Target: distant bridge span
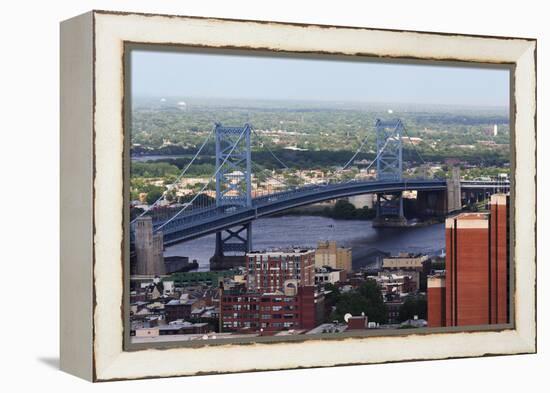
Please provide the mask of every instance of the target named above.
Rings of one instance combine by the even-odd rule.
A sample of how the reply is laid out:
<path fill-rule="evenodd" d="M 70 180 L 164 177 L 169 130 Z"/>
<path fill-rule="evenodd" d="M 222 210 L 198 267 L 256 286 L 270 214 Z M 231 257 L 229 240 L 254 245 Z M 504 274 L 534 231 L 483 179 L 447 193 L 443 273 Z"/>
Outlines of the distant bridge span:
<path fill-rule="evenodd" d="M 237 226 L 249 223 L 257 219 L 297 207 L 330 200 L 358 195 L 377 193 L 382 193 L 386 194 L 407 191 L 444 191 L 448 188 L 446 180 L 434 179 L 423 180 L 415 179 L 396 181 L 356 181 L 344 183 L 324 185 L 312 185 L 259 197 L 253 198 L 251 206 L 225 206 L 194 210 L 173 220 L 166 224 L 162 221 L 155 222 L 154 227 L 157 228 L 163 225 L 164 244 L 169 245 L 190 240 Z M 501 190 L 507 190 L 509 186 L 501 182 L 461 181 L 461 191 L 468 191 L 491 190 L 497 188 Z"/>

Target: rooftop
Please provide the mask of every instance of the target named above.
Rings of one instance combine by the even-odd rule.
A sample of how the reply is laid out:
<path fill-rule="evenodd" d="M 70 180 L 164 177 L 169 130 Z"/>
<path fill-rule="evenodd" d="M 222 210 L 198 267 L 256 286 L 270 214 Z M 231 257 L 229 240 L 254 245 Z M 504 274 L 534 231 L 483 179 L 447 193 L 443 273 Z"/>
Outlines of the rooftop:
<path fill-rule="evenodd" d="M 209 324 L 207 323 L 192 323 L 187 321 L 177 320 L 173 321 L 166 325 L 163 325 L 159 326 L 160 331 L 161 330 L 169 330 L 185 328 L 199 327 L 203 327 Z"/>
<path fill-rule="evenodd" d="M 456 227 L 460 229 L 479 229 L 488 228 L 488 223 L 490 215 L 488 212 L 470 212 L 466 213 L 461 213 L 457 215 L 447 218 L 445 222 L 445 228 L 454 228 L 456 223 Z"/>
<path fill-rule="evenodd" d="M 246 254 L 248 256 L 262 256 L 275 257 L 293 255 L 305 255 L 316 251 L 312 249 L 299 249 L 282 249 L 278 250 L 260 251 L 252 251 Z"/>
<path fill-rule="evenodd" d="M 174 299 L 165 304 L 170 306 L 181 305 L 191 305 L 195 303 L 196 301 L 196 299 L 187 299 L 183 300 L 179 299 Z"/>
<path fill-rule="evenodd" d="M 348 325 L 346 324 L 324 323 L 306 332 L 305 334 L 311 334 L 332 333 L 341 333 L 348 329 Z"/>

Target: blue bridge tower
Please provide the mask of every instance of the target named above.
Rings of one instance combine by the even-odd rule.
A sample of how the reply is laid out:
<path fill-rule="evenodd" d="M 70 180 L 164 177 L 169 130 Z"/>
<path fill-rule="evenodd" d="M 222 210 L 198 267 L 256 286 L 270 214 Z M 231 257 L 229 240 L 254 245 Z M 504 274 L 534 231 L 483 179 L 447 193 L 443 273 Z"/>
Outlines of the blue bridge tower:
<path fill-rule="evenodd" d="M 391 181 L 400 182 L 402 179 L 403 168 L 402 151 L 402 136 L 404 131 L 402 122 L 399 119 L 387 121 L 383 121 L 378 118 L 376 122 L 377 156 L 376 162 L 377 172 L 377 180 L 382 181 Z M 376 226 L 401 226 L 405 221 L 403 207 L 402 192 L 386 194 L 377 193 L 377 217 L 373 224 Z"/>
<path fill-rule="evenodd" d="M 217 170 L 216 177 L 216 207 L 221 211 L 252 207 L 251 166 L 251 127 L 248 123 L 241 127 L 224 127 L 218 122 L 215 127 L 216 165 Z M 240 255 L 238 259 L 242 261 L 242 256 L 251 250 L 251 232 L 252 224 L 249 222 L 240 226 L 216 232 L 216 248 L 213 266 L 221 264 L 221 266 L 227 265 L 227 260 Z M 232 256 L 225 255 L 232 252 Z"/>

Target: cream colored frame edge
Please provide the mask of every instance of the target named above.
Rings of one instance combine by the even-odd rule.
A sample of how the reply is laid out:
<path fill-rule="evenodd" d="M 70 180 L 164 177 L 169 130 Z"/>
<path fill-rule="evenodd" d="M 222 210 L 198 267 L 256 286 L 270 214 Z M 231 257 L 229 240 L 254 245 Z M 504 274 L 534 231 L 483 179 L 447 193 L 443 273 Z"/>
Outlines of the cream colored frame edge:
<path fill-rule="evenodd" d="M 61 369 L 84 378 L 97 381 L 183 375 L 328 366 L 499 354 L 532 353 L 536 351 L 536 158 L 536 40 L 516 39 L 335 27 L 136 14 L 126 14 L 94 11 L 63 22 L 61 28 L 61 204 Z M 123 352 L 123 264 L 122 260 L 123 146 L 123 42 L 151 43 L 197 46 L 252 48 L 301 52 L 319 52 L 394 58 L 406 58 L 515 64 L 515 123 L 516 141 L 515 189 L 522 191 L 515 195 L 514 223 L 515 229 L 515 328 L 496 332 L 470 332 L 310 341 L 299 343 L 232 345 L 192 348 L 151 349 Z"/>

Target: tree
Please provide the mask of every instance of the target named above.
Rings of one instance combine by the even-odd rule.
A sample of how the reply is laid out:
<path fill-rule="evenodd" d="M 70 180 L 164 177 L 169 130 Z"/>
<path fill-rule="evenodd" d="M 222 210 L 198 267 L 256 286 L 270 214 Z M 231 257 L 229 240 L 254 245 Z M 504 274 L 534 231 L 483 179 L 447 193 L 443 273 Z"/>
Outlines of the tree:
<path fill-rule="evenodd" d="M 387 322 L 387 309 L 383 301 L 382 294 L 376 282 L 369 279 L 353 292 L 346 293 L 339 295 L 336 305 L 336 309 L 330 319 L 343 321 L 344 315 L 348 313 L 356 316 L 365 313 L 370 322 L 376 322 L 383 324 Z"/>
<path fill-rule="evenodd" d="M 367 220 L 374 219 L 376 216 L 376 210 L 374 209 L 369 208 L 368 206 L 363 206 L 365 207 L 356 210 L 356 218 L 361 219 Z"/>
<path fill-rule="evenodd" d="M 333 309 L 336 305 L 341 295 L 339 288 L 335 285 L 331 283 L 324 284 L 324 290 L 326 291 L 324 300 L 325 306 L 325 322 L 330 322 L 332 317 L 331 313 Z"/>
<path fill-rule="evenodd" d="M 147 191 L 147 195 L 146 199 L 148 204 L 150 205 L 152 204 L 161 197 L 164 191 L 164 189 L 160 187 L 151 185 Z"/>
<path fill-rule="evenodd" d="M 326 283 L 323 288 L 326 292 L 330 292 L 331 293 L 326 296 L 325 297 L 325 301 L 328 297 L 329 296 L 333 297 L 336 299 L 340 294 L 340 290 L 335 284 L 331 283 Z"/>
<path fill-rule="evenodd" d="M 334 218 L 345 219 L 351 219 L 355 218 L 356 210 L 353 204 L 343 199 L 341 199 L 336 202 L 332 213 Z"/>
<path fill-rule="evenodd" d="M 445 259 L 443 258 L 438 257 L 434 257 L 431 262 L 431 269 L 434 270 L 444 270 L 445 268 Z"/>
<path fill-rule="evenodd" d="M 131 167 L 131 176 L 136 177 L 154 178 L 161 177 L 171 176 L 175 177 L 179 172 L 178 167 L 165 162 L 132 162 Z"/>
<path fill-rule="evenodd" d="M 425 296 L 415 296 L 413 297 L 408 297 L 403 304 L 399 307 L 399 321 L 402 322 L 407 320 L 412 319 L 416 316 L 420 319 L 427 319 L 427 302 Z"/>

